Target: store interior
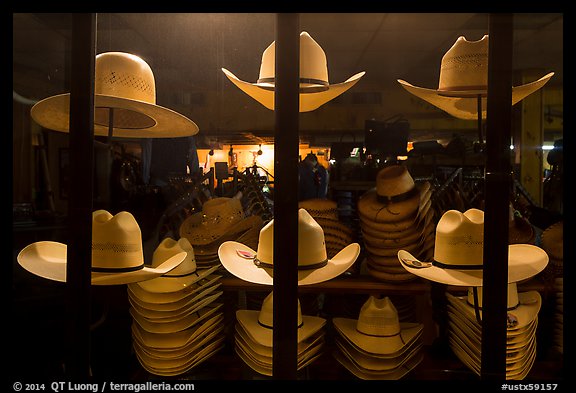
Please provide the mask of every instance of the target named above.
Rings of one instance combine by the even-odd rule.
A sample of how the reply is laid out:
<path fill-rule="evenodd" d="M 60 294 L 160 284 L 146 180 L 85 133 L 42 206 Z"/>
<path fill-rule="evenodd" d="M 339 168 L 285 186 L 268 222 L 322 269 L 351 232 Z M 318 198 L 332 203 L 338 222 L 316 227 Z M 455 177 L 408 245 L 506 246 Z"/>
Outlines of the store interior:
<path fill-rule="evenodd" d="M 11 375 L 26 377 L 66 376 L 78 371 L 70 364 L 78 356 L 88 358 L 90 376 L 131 380 L 273 380 L 272 346 L 264 352 L 249 353 L 260 344 L 249 342 L 251 318 L 263 308 L 273 287 L 243 279 L 222 265 L 218 248 L 225 241 L 238 241 L 255 251 L 262 246 L 259 236 L 286 199 L 275 194 L 288 148 L 278 144 L 277 113 L 239 87 L 243 83 L 254 87 L 262 76 L 266 52 L 278 37 L 278 13 L 96 13 L 94 20 L 93 42 L 95 55 L 119 52 L 134 55 L 147 63 L 153 74 L 155 105 L 189 119 L 198 130 L 182 135 L 156 137 L 94 134 L 92 162 L 73 162 L 75 147 L 69 131 L 51 129 L 33 118 L 30 110 L 45 99 L 68 93 L 79 84 L 73 78 L 75 13 L 13 13 L 13 119 L 12 164 L 13 198 L 13 250 L 11 276 L 13 331 L 22 344 L 12 355 Z M 363 218 L 362 199 L 379 190 L 378 177 L 386 167 L 406 167 L 411 181 L 423 190 L 418 212 L 429 208 L 427 219 L 418 224 L 419 248 L 429 235 L 432 243 L 418 257 L 433 259 L 436 227 L 448 210 L 485 209 L 487 148 L 491 141 L 486 117 L 459 118 L 408 91 L 400 81 L 431 90 L 439 88 L 442 62 L 459 37 L 477 43 L 490 32 L 491 13 L 299 13 L 298 32 L 306 32 L 325 54 L 328 87 L 343 90 L 317 107 L 298 112 L 293 175 L 303 167 L 307 157 L 314 157 L 324 174 L 314 196 L 302 196 L 303 183 L 288 196 L 320 223 L 325 217 L 316 214 L 327 205 L 340 231 L 327 253 L 329 262 L 347 245 L 358 244 L 360 253 L 341 275 L 298 287 L 299 309 L 309 322 L 321 318 L 323 334 L 312 332 L 298 361 L 297 380 L 422 380 L 473 381 L 491 377 L 482 374 L 481 326 L 474 321 L 449 321 L 470 287 L 435 282 L 405 271 L 400 261 L 392 268 L 375 269 L 377 259 L 389 261 L 397 256 L 370 251 L 370 239 L 378 238 L 380 220 L 373 228 Z M 70 285 L 29 272 L 20 258 L 27 246 L 46 241 L 68 244 L 77 211 L 74 189 L 89 182 L 93 196 L 82 204 L 94 211 L 131 212 L 140 227 L 145 265 L 151 266 L 156 248 L 168 237 L 178 240 L 195 217 L 216 201 L 239 201 L 242 219 L 255 219 L 242 234 L 230 230 L 205 242 L 193 243 L 197 266 L 215 279 L 210 308 L 222 318 L 207 327 L 219 339 L 182 345 L 173 359 L 157 348 L 145 347 L 159 331 L 138 326 L 139 285 L 89 285 L 89 331 L 86 342 L 70 343 L 70 337 L 81 327 L 70 315 Z M 539 311 L 525 330 L 531 330 L 529 353 L 507 353 L 522 359 L 508 362 L 505 378 L 555 382 L 563 378 L 563 234 L 553 244 L 560 247 L 559 257 L 548 249 L 551 232 L 563 224 L 563 13 L 514 13 L 510 19 L 512 87 L 525 86 L 553 73 L 549 79 L 510 107 L 509 147 L 510 183 L 510 226 L 521 219 L 530 226 L 531 236 L 511 243 L 529 243 L 547 252 L 546 263 L 535 273 L 518 279 L 518 293 L 539 298 Z M 402 343 L 412 354 L 402 361 L 380 352 L 378 367 L 359 348 L 352 349 L 344 320 L 356 320 L 372 300 L 379 304 L 391 300 L 406 335 L 418 324 L 417 343 Z M 91 171 L 83 178 L 74 177 L 76 164 Z M 357 366 L 359 357 L 376 370 Z M 230 220 L 232 216 L 223 208 L 217 213 Z M 200 307 L 185 314 L 200 315 Z M 513 339 L 508 328 L 508 351 Z M 464 351 L 465 343 L 472 343 L 470 352 Z M 183 324 L 172 333 L 186 330 Z"/>

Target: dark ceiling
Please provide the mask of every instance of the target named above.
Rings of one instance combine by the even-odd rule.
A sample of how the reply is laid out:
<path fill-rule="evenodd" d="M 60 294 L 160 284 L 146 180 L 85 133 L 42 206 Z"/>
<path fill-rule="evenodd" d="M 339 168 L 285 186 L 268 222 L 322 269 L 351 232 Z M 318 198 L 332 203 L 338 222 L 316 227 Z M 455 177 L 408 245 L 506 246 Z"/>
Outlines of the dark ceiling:
<path fill-rule="evenodd" d="M 157 103 L 190 117 L 200 126 L 200 135 L 226 143 L 251 143 L 268 139 L 272 136 L 273 114 L 233 85 L 220 70 L 223 66 L 243 80 L 253 82 L 257 79 L 263 50 L 275 39 L 275 14 L 253 13 L 191 13 L 187 14 L 127 13 L 97 13 L 97 53 L 108 51 L 125 51 L 137 54 L 146 60 L 152 68 L 156 79 Z M 488 33 L 489 13 L 301 13 L 300 18 L 301 31 L 308 31 L 327 53 L 330 83 L 338 83 L 363 70 L 367 73 L 350 91 L 349 96 L 401 90 L 396 81 L 399 77 L 421 87 L 437 88 L 440 61 L 443 55 L 460 35 L 474 41 Z M 72 14 L 44 13 L 13 13 L 13 84 L 14 96 L 31 102 L 68 91 L 68 71 Z M 540 75 L 552 71 L 556 73 L 548 85 L 561 87 L 563 83 L 563 13 L 519 13 L 514 15 L 514 42 L 513 67 L 515 71 L 537 70 Z M 351 113 L 334 126 L 326 126 L 339 131 L 357 129 L 367 111 L 357 115 Z M 316 114 L 306 114 L 304 131 L 313 134 L 329 109 L 320 108 Z M 381 106 L 410 113 L 410 109 L 398 109 L 383 99 Z M 383 109 L 378 116 L 390 114 Z"/>

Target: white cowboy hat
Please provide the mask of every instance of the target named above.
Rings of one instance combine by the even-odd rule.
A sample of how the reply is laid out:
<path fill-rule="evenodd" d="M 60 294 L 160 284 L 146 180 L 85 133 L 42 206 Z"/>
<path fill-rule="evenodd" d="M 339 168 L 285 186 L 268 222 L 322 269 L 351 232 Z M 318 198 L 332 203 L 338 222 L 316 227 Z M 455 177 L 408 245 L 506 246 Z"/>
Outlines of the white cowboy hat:
<path fill-rule="evenodd" d="M 354 346 L 367 353 L 371 353 L 380 356 L 398 357 L 422 334 L 424 324 L 416 323 L 400 322 L 397 311 L 389 297 L 379 298 L 371 295 L 361 308 L 358 319 L 338 317 L 333 317 L 333 324 L 339 334 L 348 340 Z"/>
<path fill-rule="evenodd" d="M 107 52 L 96 55 L 95 64 L 94 109 L 94 136 L 109 136 L 110 109 L 113 109 L 113 136 L 125 138 L 169 138 L 189 136 L 197 134 L 199 130 L 198 126 L 190 119 L 174 111 L 156 104 L 156 91 L 154 75 L 149 65 L 141 58 L 132 54 L 120 52 Z M 31 116 L 41 126 L 54 131 L 69 132 L 70 93 L 52 96 L 40 101 L 31 108 Z"/>
<path fill-rule="evenodd" d="M 92 285 L 115 285 L 132 283 L 152 279 L 162 275 L 177 267 L 187 257 L 184 251 L 164 255 L 164 260 L 157 260 L 156 267 L 149 267 L 144 264 L 141 230 L 134 216 L 125 210 L 113 215 L 105 210 L 98 210 L 93 212 L 92 229 L 92 242 L 91 281 Z M 50 241 L 39 241 L 29 245 L 20 251 L 17 258 L 20 265 L 28 271 L 38 276 L 51 280 L 65 282 L 67 265 L 67 245 L 62 243 Z"/>
<path fill-rule="evenodd" d="M 273 292 L 270 292 L 264 299 L 260 310 L 236 310 L 236 317 L 237 321 L 248 335 L 251 341 L 263 346 L 272 347 L 273 343 Z M 301 311 L 300 302 L 298 301 L 297 313 L 297 342 L 299 343 L 307 339 L 323 329 L 326 323 L 326 319 L 320 317 L 303 315 Z"/>
<path fill-rule="evenodd" d="M 326 55 L 318 43 L 306 32 L 301 32 L 300 37 L 300 77 L 299 112 L 306 112 L 315 110 L 329 101 L 342 94 L 356 84 L 365 72 L 358 73 L 340 84 L 329 84 Z M 263 53 L 258 81 L 254 83 L 242 81 L 231 72 L 223 67 L 222 70 L 229 80 L 244 92 L 269 109 L 274 111 L 275 67 L 275 42 L 272 42 Z"/>
<path fill-rule="evenodd" d="M 196 264 L 194 250 L 187 238 L 181 238 L 177 241 L 169 237 L 165 237 L 155 250 L 153 254 L 152 263 L 152 267 L 156 266 L 162 261 L 179 252 L 186 252 L 186 258 L 179 266 L 162 276 L 157 278 L 137 283 L 131 285 L 136 286 L 140 286 L 144 291 L 152 293 L 166 293 L 183 292 L 192 285 L 214 273 L 218 269 L 218 265 L 204 269 L 198 269 Z M 185 293 L 189 293 L 188 289 Z M 141 300 L 147 301 L 145 298 Z"/>
<path fill-rule="evenodd" d="M 424 262 L 419 260 L 406 250 L 398 250 L 398 258 L 404 268 L 409 272 L 426 279 L 448 285 L 463 286 L 483 286 L 484 211 L 477 209 L 470 209 L 463 213 L 457 210 L 449 210 L 444 213 L 437 224 L 435 237 L 434 258 L 432 262 Z M 521 281 L 530 278 L 542 271 L 548 263 L 548 255 L 539 247 L 529 244 L 513 244 L 508 246 L 508 283 Z"/>
<path fill-rule="evenodd" d="M 405 90 L 459 119 L 474 120 L 478 118 L 478 97 L 481 96 L 482 118 L 486 118 L 486 102 L 488 82 L 488 35 L 484 35 L 482 39 L 475 41 L 470 41 L 461 35 L 443 57 L 441 63 L 438 89 L 433 89 L 418 87 L 400 79 L 397 80 Z M 520 101 L 544 86 L 555 73 L 551 72 L 536 81 L 519 86 L 512 87 L 512 106 Z"/>
<path fill-rule="evenodd" d="M 356 260 L 360 252 L 360 245 L 356 243 L 349 244 L 332 258 L 328 259 L 323 230 L 304 208 L 300 208 L 298 214 L 298 285 L 307 285 L 327 281 L 345 272 Z M 262 229 L 260 233 L 257 252 L 242 243 L 231 241 L 226 241 L 219 247 L 218 254 L 223 267 L 233 275 L 246 281 L 259 284 L 273 285 L 273 259 L 274 220 L 272 219 Z"/>

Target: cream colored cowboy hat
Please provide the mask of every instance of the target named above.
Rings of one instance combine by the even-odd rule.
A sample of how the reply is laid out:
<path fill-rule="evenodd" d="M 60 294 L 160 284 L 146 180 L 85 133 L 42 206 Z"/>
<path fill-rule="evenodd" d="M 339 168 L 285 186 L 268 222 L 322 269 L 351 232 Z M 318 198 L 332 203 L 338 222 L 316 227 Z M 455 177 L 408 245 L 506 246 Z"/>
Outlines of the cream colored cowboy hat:
<path fill-rule="evenodd" d="M 237 321 L 248 335 L 250 340 L 262 346 L 272 347 L 273 343 L 273 292 L 270 292 L 264 299 L 260 310 L 236 310 L 236 317 Z M 297 313 L 297 342 L 299 343 L 307 339 L 323 329 L 326 324 L 326 319 L 315 316 L 302 315 L 300 303 L 298 300 Z"/>
<path fill-rule="evenodd" d="M 457 210 L 447 210 L 440 219 L 436 227 L 434 254 L 434 258 L 432 262 L 421 261 L 405 250 L 398 251 L 398 257 L 403 267 L 409 272 L 426 279 L 448 285 L 463 286 L 483 286 L 484 211 L 477 209 L 470 209 L 463 213 Z M 508 282 L 518 282 L 534 276 L 543 270 L 548 263 L 548 255 L 539 247 L 529 244 L 513 244 L 508 246 Z"/>
<path fill-rule="evenodd" d="M 325 53 L 319 44 L 306 32 L 301 32 L 300 37 L 300 77 L 299 112 L 308 112 L 316 109 L 338 96 L 342 94 L 356 84 L 365 72 L 358 73 L 340 84 L 329 84 L 327 62 Z M 247 94 L 270 110 L 274 110 L 275 70 L 275 42 L 272 42 L 263 53 L 258 81 L 254 83 L 242 81 L 231 72 L 223 67 L 222 70 L 229 80 Z"/>
<path fill-rule="evenodd" d="M 154 75 L 149 65 L 141 58 L 132 54 L 120 52 L 107 52 L 96 55 L 95 64 L 94 109 L 94 136 L 109 136 L 110 109 L 113 109 L 113 136 L 124 138 L 169 138 L 189 136 L 197 134 L 199 130 L 198 126 L 190 119 L 174 111 L 156 104 L 156 91 Z M 41 126 L 48 129 L 63 132 L 69 132 L 70 93 L 45 98 L 31 108 L 31 116 Z"/>
<path fill-rule="evenodd" d="M 205 305 L 213 302 L 222 296 L 223 291 L 217 291 L 219 285 L 215 285 L 206 289 L 190 299 L 183 299 L 187 303 L 180 303 L 173 305 L 169 303 L 165 304 L 143 303 L 129 292 L 128 300 L 132 308 L 141 315 L 151 321 L 162 322 L 171 322 L 179 320 L 192 313 Z"/>
<path fill-rule="evenodd" d="M 116 285 L 132 283 L 156 278 L 176 268 L 186 257 L 186 251 L 162 254 L 164 259 L 157 259 L 155 267 L 145 266 L 144 261 L 142 239 L 140 228 L 134 216 L 125 210 L 113 215 L 105 210 L 97 210 L 93 212 L 92 229 L 92 242 L 91 281 L 92 285 Z M 65 282 L 67 265 L 67 244 L 51 241 L 39 241 L 29 245 L 20 251 L 17 258 L 20 265 L 28 271 L 38 276 L 51 280 Z"/>
<path fill-rule="evenodd" d="M 349 244 L 332 258 L 328 258 L 323 230 L 320 226 L 306 210 L 301 208 L 298 213 L 298 285 L 307 285 L 327 281 L 345 272 L 356 260 L 360 252 L 360 245 L 356 243 Z M 260 232 L 257 252 L 242 243 L 234 241 L 226 241 L 219 247 L 218 254 L 223 267 L 229 272 L 235 276 L 246 281 L 259 284 L 273 285 L 273 259 L 274 220 L 271 219 Z"/>
<path fill-rule="evenodd" d="M 426 101 L 453 116 L 460 119 L 473 120 L 478 119 L 478 97 L 481 96 L 482 118 L 486 118 L 486 102 L 488 82 L 488 35 L 484 35 L 482 39 L 475 41 L 470 41 L 461 35 L 449 50 L 444 54 L 441 63 L 438 89 L 433 89 L 418 87 L 398 78 L 398 81 L 403 88 L 412 94 Z M 536 81 L 519 86 L 512 87 L 512 106 L 531 94 L 543 87 L 554 74 L 552 71 Z"/>
<path fill-rule="evenodd" d="M 167 236 L 158 246 L 153 254 L 152 263 L 152 267 L 158 266 L 159 262 L 167 259 L 178 252 L 186 251 L 186 258 L 180 265 L 171 271 L 160 277 L 130 285 L 140 286 L 144 291 L 154 293 L 167 293 L 182 292 L 193 284 L 205 278 L 217 270 L 218 266 L 198 270 L 195 260 L 194 250 L 187 238 L 181 238 L 177 241 Z"/>
<path fill-rule="evenodd" d="M 337 332 L 355 346 L 365 352 L 382 356 L 386 355 L 395 357 L 400 355 L 419 337 L 423 330 L 423 325 L 419 323 L 400 322 L 397 311 L 389 297 L 379 298 L 371 295 L 361 308 L 358 319 L 335 317 L 332 320 Z"/>
<path fill-rule="evenodd" d="M 376 177 L 376 187 L 369 190 L 360 196 L 357 203 L 358 213 L 367 220 L 379 223 L 402 221 L 412 216 L 418 209 L 420 205 L 426 202 L 425 198 L 430 186 L 428 182 L 421 184 L 416 184 L 405 165 L 398 164 L 385 167 L 379 171 Z"/>

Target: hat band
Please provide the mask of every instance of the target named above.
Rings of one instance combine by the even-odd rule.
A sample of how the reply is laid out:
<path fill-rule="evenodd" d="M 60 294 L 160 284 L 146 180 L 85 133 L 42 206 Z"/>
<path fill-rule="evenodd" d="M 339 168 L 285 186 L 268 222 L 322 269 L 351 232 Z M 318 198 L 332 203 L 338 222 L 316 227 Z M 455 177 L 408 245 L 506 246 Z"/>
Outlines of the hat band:
<path fill-rule="evenodd" d="M 144 267 L 144 264 L 132 267 L 118 268 L 95 267 L 93 267 L 90 269 L 94 272 L 108 273 L 123 272 L 130 272 L 140 270 Z"/>
<path fill-rule="evenodd" d="M 439 93 L 446 92 L 450 92 L 459 91 L 457 92 L 466 91 L 486 91 L 488 86 L 484 85 L 468 85 L 466 86 L 455 86 L 445 87 L 441 89 L 438 90 Z"/>
<path fill-rule="evenodd" d="M 482 318 L 480 314 L 482 307 L 477 304 L 479 304 L 478 293 L 477 287 L 473 287 L 473 296 L 475 304 L 471 304 L 467 298 L 467 304 L 474 308 L 476 320 L 482 326 Z M 508 313 L 507 316 L 507 328 L 511 328 L 516 326 L 518 322 L 515 316 Z M 519 301 L 515 306 L 509 307 L 508 306 L 507 311 L 514 310 L 520 306 Z"/>
<path fill-rule="evenodd" d="M 259 320 L 258 319 L 258 324 L 263 327 L 267 329 L 273 329 L 273 327 L 272 325 L 268 325 L 263 323 Z M 298 329 L 302 327 L 303 325 L 303 320 L 297 327 Z"/>
<path fill-rule="evenodd" d="M 392 203 L 397 203 L 405 201 L 411 198 L 416 195 L 419 191 L 416 187 L 413 187 L 412 189 L 404 193 L 392 196 L 378 195 L 377 196 L 377 201 L 380 203 L 384 204 L 386 206 Z"/>
<path fill-rule="evenodd" d="M 317 79 L 309 78 L 300 78 L 299 80 L 300 84 L 305 83 L 318 85 L 322 86 L 304 88 L 300 87 L 299 92 L 302 93 L 313 93 L 318 92 L 325 91 L 329 89 L 329 85 L 327 81 Z M 267 78 L 259 78 L 256 83 L 270 83 L 275 84 L 275 77 L 271 77 Z M 274 90 L 274 87 L 270 86 L 259 86 L 266 90 Z"/>
<path fill-rule="evenodd" d="M 307 270 L 320 268 L 326 266 L 328 262 L 328 258 L 318 263 L 305 265 L 298 265 L 298 270 Z M 255 257 L 254 257 L 253 261 L 254 263 L 257 267 L 268 268 L 273 268 L 273 264 L 267 263 L 262 261 Z"/>
<path fill-rule="evenodd" d="M 434 260 L 433 259 L 432 264 L 433 265 L 443 269 L 447 269 L 468 270 L 480 270 L 484 269 L 482 264 L 476 265 L 465 265 L 447 264 Z"/>
<path fill-rule="evenodd" d="M 161 277 L 170 278 L 179 278 L 186 277 L 192 275 L 196 275 L 197 277 L 201 277 L 200 276 L 197 271 L 196 269 L 195 271 L 187 273 L 181 274 L 166 274 Z"/>
<path fill-rule="evenodd" d="M 376 334 L 372 334 L 364 332 L 356 328 L 356 332 L 357 331 L 362 334 L 371 337 L 394 337 L 400 335 L 401 342 L 404 344 L 405 344 L 404 339 L 401 335 L 400 332 L 398 332 L 394 334 L 388 335 Z"/>

